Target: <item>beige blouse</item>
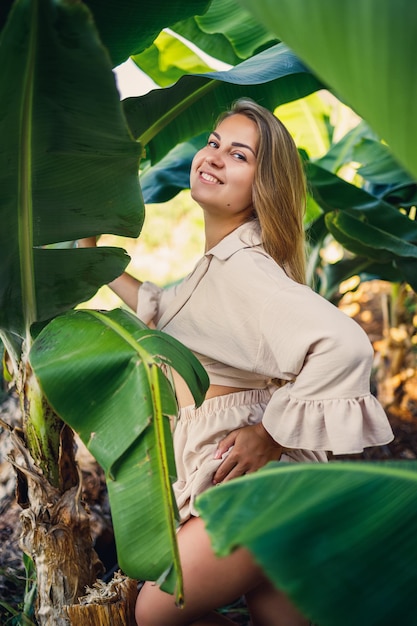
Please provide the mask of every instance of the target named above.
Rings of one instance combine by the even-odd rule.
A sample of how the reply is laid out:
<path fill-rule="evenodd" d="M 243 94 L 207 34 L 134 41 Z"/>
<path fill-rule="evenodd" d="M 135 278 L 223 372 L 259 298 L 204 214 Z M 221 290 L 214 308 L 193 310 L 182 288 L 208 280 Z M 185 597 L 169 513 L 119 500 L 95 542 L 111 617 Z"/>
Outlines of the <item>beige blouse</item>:
<path fill-rule="evenodd" d="M 288 448 L 331 451 L 336 454 L 359 453 L 364 447 L 385 444 L 392 440 L 393 434 L 384 411 L 377 400 L 370 392 L 370 372 L 373 360 L 373 349 L 367 336 L 358 324 L 325 299 L 306 286 L 294 282 L 262 248 L 258 221 L 253 221 L 242 225 L 205 254 L 192 273 L 176 286 L 163 289 L 148 281 L 140 287 L 137 315 L 146 323 L 154 322 L 158 328 L 178 339 L 195 354 L 207 370 L 211 383 L 242 388 L 264 388 L 278 380 L 286 383 L 276 388 L 264 413 L 263 425 L 276 441 Z"/>

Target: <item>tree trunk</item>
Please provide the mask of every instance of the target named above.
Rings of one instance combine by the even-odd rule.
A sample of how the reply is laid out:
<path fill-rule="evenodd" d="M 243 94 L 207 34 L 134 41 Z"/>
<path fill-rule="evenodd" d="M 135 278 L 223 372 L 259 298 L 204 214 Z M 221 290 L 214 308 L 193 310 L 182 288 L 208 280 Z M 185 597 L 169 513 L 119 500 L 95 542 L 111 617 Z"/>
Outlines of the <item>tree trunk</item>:
<path fill-rule="evenodd" d="M 97 581 L 91 589 L 88 589 L 88 594 L 80 599 L 80 604 L 73 604 L 65 608 L 69 618 L 71 626 L 135 626 L 134 612 L 137 593 L 137 582 L 124 576 L 117 572 L 112 580 L 107 584 Z"/>
<path fill-rule="evenodd" d="M 10 459 L 17 473 L 17 499 L 23 510 L 21 514 L 22 530 L 20 542 L 22 550 L 34 560 L 37 577 L 37 587 L 38 593 L 35 613 L 40 626 L 69 626 L 69 618 L 63 607 L 78 602 L 79 598 L 85 594 L 86 587 L 93 584 L 102 566 L 93 548 L 90 530 L 89 514 L 81 499 L 81 478 L 74 479 L 74 474 L 77 470 L 73 452 L 72 432 L 65 426 L 62 431 L 60 471 L 62 489 L 52 486 L 34 462 L 17 430 L 11 432 L 15 450 Z"/>

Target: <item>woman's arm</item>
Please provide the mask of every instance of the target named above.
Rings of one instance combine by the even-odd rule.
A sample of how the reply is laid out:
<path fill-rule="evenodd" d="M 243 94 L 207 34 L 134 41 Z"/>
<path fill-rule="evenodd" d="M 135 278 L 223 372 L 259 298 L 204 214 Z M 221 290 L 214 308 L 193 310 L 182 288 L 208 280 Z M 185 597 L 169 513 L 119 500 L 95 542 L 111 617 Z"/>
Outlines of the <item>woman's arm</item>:
<path fill-rule="evenodd" d="M 370 379 L 374 353 L 370 340 L 359 324 L 322 297 L 306 287 L 296 286 L 272 295 L 265 304 L 260 324 L 263 336 L 255 370 L 268 362 L 274 379 L 293 380 L 275 390 L 266 408 L 262 422 L 266 431 L 286 448 L 333 452 L 337 454 L 360 453 L 366 447 L 386 444 L 393 439 L 391 427 L 382 407 L 370 390 Z"/>
<path fill-rule="evenodd" d="M 108 285 L 117 296 L 134 311 L 137 311 L 138 296 L 139 288 L 143 283 L 126 272 L 125 272 L 108 284 Z M 77 240 L 77 247 L 82 248 L 96 247 L 96 236 Z"/>
<path fill-rule="evenodd" d="M 108 285 L 116 295 L 124 301 L 132 310 L 136 312 L 138 303 L 138 298 L 139 288 L 143 283 L 126 272 L 125 272 L 108 284 Z"/>

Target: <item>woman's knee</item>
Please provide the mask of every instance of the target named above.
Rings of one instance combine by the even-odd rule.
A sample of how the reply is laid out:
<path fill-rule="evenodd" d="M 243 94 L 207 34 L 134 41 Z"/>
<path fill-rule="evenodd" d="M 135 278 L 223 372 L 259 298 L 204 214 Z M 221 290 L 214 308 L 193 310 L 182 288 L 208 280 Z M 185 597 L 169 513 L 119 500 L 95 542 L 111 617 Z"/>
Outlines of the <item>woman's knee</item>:
<path fill-rule="evenodd" d="M 136 602 L 135 611 L 135 618 L 137 626 L 155 626 L 150 619 L 150 613 L 145 603 L 141 601 L 140 596 L 140 592 Z"/>
<path fill-rule="evenodd" d="M 186 622 L 182 620 L 181 610 L 175 605 L 175 601 L 173 596 L 162 591 L 155 583 L 149 582 L 145 582 L 137 597 L 135 611 L 135 618 L 137 626 L 164 626 L 169 624 L 171 626 L 180 626 Z"/>
<path fill-rule="evenodd" d="M 137 626 L 158 626 L 158 621 L 160 625 L 159 617 L 157 614 L 156 608 L 154 604 L 148 600 L 147 595 L 145 588 L 149 583 L 145 583 L 138 595 L 136 602 L 135 611 L 135 618 Z"/>

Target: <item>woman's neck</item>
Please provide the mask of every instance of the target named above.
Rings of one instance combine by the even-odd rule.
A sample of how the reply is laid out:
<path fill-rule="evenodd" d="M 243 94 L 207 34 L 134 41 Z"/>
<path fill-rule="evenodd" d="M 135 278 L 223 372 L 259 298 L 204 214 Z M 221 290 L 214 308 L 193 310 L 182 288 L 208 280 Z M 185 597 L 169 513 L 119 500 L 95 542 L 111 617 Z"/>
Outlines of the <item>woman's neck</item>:
<path fill-rule="evenodd" d="M 248 220 L 242 218 L 242 216 L 232 216 L 236 219 L 218 219 L 205 213 L 204 217 L 205 219 L 205 253 L 212 248 L 228 235 Z"/>

